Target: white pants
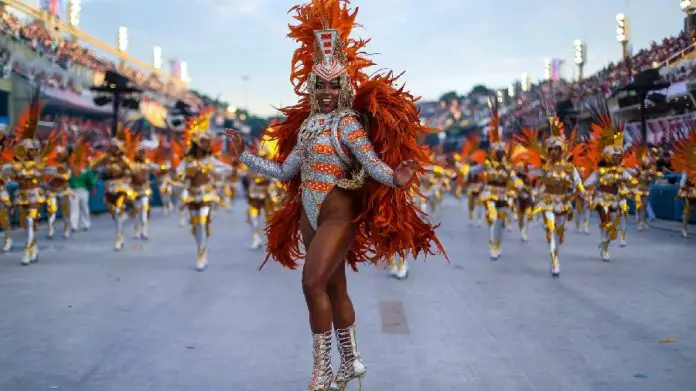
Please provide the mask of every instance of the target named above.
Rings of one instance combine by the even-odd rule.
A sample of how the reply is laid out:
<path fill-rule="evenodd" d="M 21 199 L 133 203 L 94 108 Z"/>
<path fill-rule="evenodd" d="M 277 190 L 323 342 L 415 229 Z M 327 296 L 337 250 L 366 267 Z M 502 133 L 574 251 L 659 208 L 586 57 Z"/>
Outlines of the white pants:
<path fill-rule="evenodd" d="M 83 188 L 73 189 L 75 196 L 70 199 L 70 205 L 71 215 L 70 217 L 72 230 L 76 230 L 84 228 L 88 229 L 91 225 L 90 217 L 89 200 L 90 195 L 88 190 Z"/>

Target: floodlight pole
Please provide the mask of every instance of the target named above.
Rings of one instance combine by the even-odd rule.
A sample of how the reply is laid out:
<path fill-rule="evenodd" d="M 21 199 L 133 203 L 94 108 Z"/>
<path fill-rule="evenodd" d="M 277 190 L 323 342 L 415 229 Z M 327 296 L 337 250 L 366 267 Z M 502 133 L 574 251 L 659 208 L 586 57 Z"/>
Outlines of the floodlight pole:
<path fill-rule="evenodd" d="M 118 127 L 119 113 L 122 97 L 120 91 L 113 91 L 113 99 L 112 128 L 111 135 L 113 138 L 117 137 L 118 131 Z"/>

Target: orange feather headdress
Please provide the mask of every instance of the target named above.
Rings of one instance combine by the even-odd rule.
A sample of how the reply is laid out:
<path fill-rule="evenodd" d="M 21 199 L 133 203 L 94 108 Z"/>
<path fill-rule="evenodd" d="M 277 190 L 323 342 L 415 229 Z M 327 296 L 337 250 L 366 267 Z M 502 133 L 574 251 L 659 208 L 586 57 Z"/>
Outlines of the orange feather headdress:
<path fill-rule="evenodd" d="M 422 167 L 429 164 L 428 156 L 418 145 L 417 138 L 420 134 L 432 131 L 421 125 L 415 97 L 396 84 L 399 77 L 390 72 L 368 75 L 364 70 L 373 64 L 364 51 L 367 40 L 350 38 L 358 10 L 350 10 L 346 0 L 313 0 L 306 4 L 294 7 L 290 10 L 297 24 L 290 26 L 289 37 L 300 44 L 293 56 L 290 79 L 300 99 L 297 105 L 280 109 L 286 120 L 268 129 L 266 135 L 277 143 L 277 161 L 283 162 L 297 143 L 299 130 L 304 121 L 316 110 L 313 94 L 313 81 L 327 70 L 317 66 L 317 57 L 326 63 L 326 57 L 318 56 L 321 48 L 333 46 L 332 56 L 342 62 L 340 108 L 349 108 L 359 113 L 364 121 L 364 128 L 381 160 L 393 167 L 406 160 L 414 160 Z M 392 189 L 368 179 L 356 194 L 361 210 L 356 220 L 358 228 L 354 242 L 347 255 L 347 260 L 353 267 L 360 262 L 382 263 L 395 254 L 431 254 L 436 250 L 445 253 L 431 224 L 423 220 L 420 211 L 411 201 L 410 190 L 415 189 L 418 182 L 417 177 L 402 190 Z M 295 269 L 303 255 L 300 246 L 299 221 L 302 214 L 302 206 L 294 201 L 299 193 L 301 182 L 298 176 L 286 183 L 285 204 L 270 216 L 266 230 L 268 239 L 266 260 L 273 258 L 284 266 Z M 317 31 L 331 30 L 331 36 L 317 36 Z M 350 86 L 350 99 L 345 91 Z"/>
<path fill-rule="evenodd" d="M 491 152 L 499 150 L 506 150 L 505 144 L 502 140 L 501 134 L 500 123 L 500 119 L 498 110 L 497 105 L 493 105 L 492 110 L 492 114 L 491 119 L 489 124 L 488 137 Z"/>

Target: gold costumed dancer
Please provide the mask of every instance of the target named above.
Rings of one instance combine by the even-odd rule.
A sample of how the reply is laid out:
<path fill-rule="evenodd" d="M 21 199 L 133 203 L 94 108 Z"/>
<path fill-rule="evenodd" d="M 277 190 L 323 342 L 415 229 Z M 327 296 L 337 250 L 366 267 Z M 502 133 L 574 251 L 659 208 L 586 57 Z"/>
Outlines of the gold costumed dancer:
<path fill-rule="evenodd" d="M 619 228 L 622 224 L 622 218 L 627 212 L 628 206 L 622 192 L 631 182 L 635 183 L 635 179 L 624 165 L 624 133 L 623 124 L 618 122 L 615 123 L 610 114 L 605 102 L 601 102 L 597 107 L 593 109 L 595 118 L 590 139 L 587 145 L 587 153 L 582 163 L 586 170 L 591 173 L 585 182 L 585 187 L 595 186 L 591 207 L 599 213 L 601 240 L 599 246 L 601 259 L 606 262 L 610 261 L 609 247 L 611 242 L 617 239 Z"/>
<path fill-rule="evenodd" d="M 183 145 L 187 147 L 186 155 L 177 168 L 178 175 L 186 186 L 181 198 L 182 203 L 181 208 L 187 208 L 190 219 L 191 231 L 196 243 L 197 251 L 196 270 L 203 271 L 208 266 L 207 248 L 208 239 L 211 234 L 212 209 L 218 206 L 221 201 L 220 196 L 215 186 L 215 176 L 226 175 L 232 170 L 230 166 L 220 161 L 213 153 L 213 140 L 208 130 L 211 112 L 207 109 L 196 118 L 190 120 L 184 133 Z"/>
<path fill-rule="evenodd" d="M 169 162 L 167 162 L 159 166 L 159 173 L 158 177 L 159 187 L 159 191 L 163 206 L 163 215 L 168 216 L 175 208 L 175 189 L 183 187 L 182 185 L 178 180 L 175 168 L 177 166 Z"/>
<path fill-rule="evenodd" d="M 124 234 L 124 226 L 128 216 L 127 212 L 135 209 L 136 194 L 132 186 L 132 176 L 137 145 L 139 144 L 138 137 L 129 130 L 120 127 L 115 138 L 111 139 L 108 151 L 99 154 L 90 164 L 91 169 L 99 171 L 104 180 L 104 201 L 116 225 L 114 245 L 114 251 L 122 251 L 125 243 Z"/>
<path fill-rule="evenodd" d="M 80 138 L 71 154 L 63 145 L 56 146 L 56 151 L 58 163 L 55 169 L 55 173 L 48 178 L 46 182 L 48 191 L 46 207 L 48 218 L 48 239 L 52 239 L 55 231 L 55 223 L 58 210 L 61 210 L 64 227 L 63 232 L 63 237 L 67 239 L 71 233 L 71 227 L 70 223 L 71 213 L 70 203 L 76 196 L 68 184 L 73 174 L 81 172 L 87 164 L 89 156 L 89 145 L 86 140 Z"/>
<path fill-rule="evenodd" d="M 432 247 L 442 249 L 431 225 L 421 220 L 419 211 L 410 201 L 410 190 L 415 183 L 414 175 L 426 158 L 417 145 L 417 136 L 427 130 L 420 124 L 414 98 L 398 85 L 392 73 L 367 75 L 365 69 L 373 64 L 363 53 L 367 41 L 349 38 L 357 13 L 347 8 L 347 2 L 335 0 L 315 0 L 308 4 L 292 8 L 298 24 L 290 26 L 290 36 L 302 45 L 293 55 L 292 80 L 300 100 L 297 105 L 283 109 L 286 120 L 274 127 L 271 137 L 278 140 L 278 162 L 267 161 L 245 151 L 239 159 L 252 170 L 286 182 L 287 191 L 284 204 L 271 217 L 267 227 L 269 257 L 294 270 L 298 265 L 297 261 L 306 253 L 302 274 L 302 284 L 310 316 L 313 345 L 313 364 L 308 391 L 345 390 L 349 383 L 360 381 L 367 371 L 358 349 L 355 327 L 355 312 L 347 291 L 346 264 L 355 265 L 361 262 L 383 263 L 393 255 L 428 253 Z M 341 361 L 335 376 L 331 363 L 332 328 L 335 332 Z M 300 252 L 301 232 L 306 251 Z"/>
<path fill-rule="evenodd" d="M 686 135 L 679 133 L 679 137 L 675 143 L 672 158 L 672 169 L 676 172 L 681 174 L 680 182 L 677 197 L 682 199 L 684 203 L 682 222 L 682 237 L 688 238 L 688 226 L 693 210 L 696 205 L 696 128 L 692 125 L 689 131 Z"/>
<path fill-rule="evenodd" d="M 235 158 L 231 158 L 224 156 L 220 159 L 224 162 L 230 165 L 231 169 L 230 173 L 223 179 L 224 183 L 224 195 L 229 210 L 234 211 L 236 203 L 237 193 L 239 184 L 240 176 L 239 167 L 239 163 Z M 229 151 L 233 151 L 230 148 Z"/>
<path fill-rule="evenodd" d="M 478 148 L 479 140 L 479 136 L 472 136 L 466 140 L 462 148 L 461 156 L 468 166 L 465 178 L 465 189 L 467 196 L 467 204 L 469 221 L 469 225 L 475 225 L 482 226 L 484 217 L 484 208 L 481 204 L 480 200 L 480 196 L 483 190 L 484 181 L 482 172 L 472 172 L 471 168 L 477 166 L 484 165 L 486 158 L 485 151 Z"/>
<path fill-rule="evenodd" d="M 527 243 L 528 239 L 528 226 L 532 216 L 531 212 L 534 205 L 536 190 L 534 184 L 534 179 L 529 170 L 527 157 L 524 155 L 519 155 L 519 157 L 515 157 L 515 171 L 517 176 L 521 182 L 521 186 L 519 190 L 515 192 L 513 200 L 513 211 L 515 212 L 522 241 Z"/>
<path fill-rule="evenodd" d="M 247 178 L 248 182 L 247 193 L 247 201 L 248 205 L 247 214 L 247 221 L 251 229 L 252 236 L 250 249 L 255 250 L 261 248 L 263 244 L 263 238 L 262 240 L 264 226 L 262 223 L 262 215 L 268 221 L 268 204 L 270 201 L 270 191 L 271 179 L 253 170 L 247 170 Z M 259 147 L 257 156 L 266 159 L 270 159 L 268 148 Z"/>
<path fill-rule="evenodd" d="M 150 154 L 150 160 L 157 164 L 154 171 L 162 204 L 163 212 L 164 216 L 168 216 L 175 208 L 175 193 L 183 187 L 183 184 L 179 182 L 176 172 L 176 168 L 179 163 L 179 159 L 183 156 L 183 152 L 175 153 L 173 149 L 175 144 L 166 142 L 165 137 L 159 137 L 159 144 Z"/>
<path fill-rule="evenodd" d="M 8 175 L 12 172 L 9 170 L 4 170 L 5 164 L 12 164 L 14 158 L 11 141 L 7 138 L 0 135 L 0 138 L 2 142 L 2 149 L 0 152 L 0 167 L 3 167 L 3 171 L 0 175 L 0 227 L 3 231 L 3 237 L 2 252 L 7 252 L 11 250 L 12 246 L 11 224 L 10 217 L 12 213 L 12 201 L 9 193 L 7 190 L 7 184 L 12 180 Z"/>
<path fill-rule="evenodd" d="M 591 195 L 594 190 L 590 187 L 586 188 L 586 193 L 584 197 L 578 195 L 575 198 L 575 220 L 576 232 L 588 235 L 590 234 L 591 207 Z M 584 183 L 585 183 L 589 175 L 584 168 L 580 166 L 576 166 Z M 582 160 L 577 161 L 570 161 L 575 165 Z"/>
<path fill-rule="evenodd" d="M 470 167 L 463 161 L 460 153 L 454 153 L 450 156 L 453 160 L 453 164 L 456 175 L 454 181 L 454 194 L 455 198 L 461 201 L 464 190 L 465 180 L 467 174 Z"/>
<path fill-rule="evenodd" d="M 502 254 L 501 248 L 502 238 L 509 211 L 508 193 L 511 188 L 520 189 L 523 183 L 517 178 L 510 160 L 513 145 L 507 145 L 501 138 L 501 130 L 499 126 L 499 118 L 497 108 L 493 108 L 493 112 L 488 133 L 490 148 L 489 155 L 484 164 L 472 168 L 472 174 L 483 174 L 484 180 L 484 187 L 479 199 L 485 208 L 487 222 L 489 226 L 489 236 L 490 258 L 496 261 Z"/>
<path fill-rule="evenodd" d="M 134 226 L 135 234 L 134 239 L 149 240 L 148 226 L 150 214 L 150 202 L 152 194 L 150 175 L 153 171 L 157 170 L 159 165 L 151 161 L 148 156 L 148 151 L 142 144 L 137 146 L 131 171 L 131 181 L 134 194 L 134 206 L 133 211 L 135 223 Z"/>
<path fill-rule="evenodd" d="M 58 143 L 58 138 L 54 132 L 42 150 L 39 141 L 35 135 L 42 106 L 39 100 L 39 92 L 38 88 L 34 91 L 29 107 L 20 118 L 15 129 L 15 144 L 11 151 L 11 156 L 7 156 L 7 162 L 2 169 L 2 176 L 18 183 L 18 188 L 15 194 L 14 207 L 18 209 L 20 224 L 26 231 L 26 243 L 22 266 L 39 261 L 39 251 L 36 241 L 36 233 L 41 208 L 46 202 L 46 196 L 44 191 L 41 187 L 41 182 L 44 177 L 53 175 L 57 172 L 55 166 L 56 152 L 55 148 Z"/>
<path fill-rule="evenodd" d="M 550 135 L 544 142 L 540 141 L 536 130 L 524 129 L 517 139 L 527 150 L 530 165 L 535 168 L 529 173 L 539 178 L 540 183 L 537 200 L 531 215 L 541 214 L 549 247 L 551 264 L 550 270 L 553 277 L 560 277 L 559 249 L 565 240 L 565 225 L 567 221 L 572 219 L 573 201 L 575 194 L 579 194 L 583 199 L 586 192 L 579 171 L 571 162 L 584 154 L 584 145 L 577 142 L 575 131 L 571 132 L 570 141 L 566 140 L 564 125 L 557 116 L 549 116 Z"/>
<path fill-rule="evenodd" d="M 648 218 L 647 211 L 649 207 L 650 199 L 650 190 L 656 180 L 662 178 L 663 173 L 658 170 L 656 153 L 649 150 L 646 146 L 640 145 L 636 145 L 634 149 L 637 162 L 636 167 L 636 175 L 637 183 L 634 189 L 635 210 L 637 217 L 637 229 L 641 231 L 648 228 Z"/>
<path fill-rule="evenodd" d="M 270 216 L 270 214 L 274 212 L 279 208 L 283 194 L 283 186 L 282 182 L 276 179 L 272 179 L 269 185 L 269 197 L 266 204 L 266 216 Z"/>

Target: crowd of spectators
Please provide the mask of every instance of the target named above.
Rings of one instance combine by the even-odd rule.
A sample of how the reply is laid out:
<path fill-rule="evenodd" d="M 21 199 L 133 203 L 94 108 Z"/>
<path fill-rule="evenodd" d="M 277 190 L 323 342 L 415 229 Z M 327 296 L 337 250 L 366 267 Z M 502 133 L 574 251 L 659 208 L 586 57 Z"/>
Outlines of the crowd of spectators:
<path fill-rule="evenodd" d="M 87 138 L 94 145 L 103 145 L 107 144 L 110 136 L 112 120 L 104 118 L 95 118 L 91 119 L 79 116 L 60 114 L 48 114 L 43 116 L 39 122 L 39 129 L 37 135 L 39 138 L 44 139 L 53 131 L 64 131 L 71 142 L 78 138 Z"/>
<path fill-rule="evenodd" d="M 666 38 L 659 42 L 652 42 L 648 48 L 643 49 L 631 56 L 628 60 L 608 64 L 605 68 L 581 81 L 574 81 L 570 82 L 563 80 L 554 81 L 552 88 L 547 81 L 539 85 L 532 85 L 529 92 L 520 92 L 513 98 L 500 118 L 504 125 L 509 125 L 523 123 L 533 123 L 544 118 L 545 114 L 541 99 L 541 92 L 555 100 L 566 99 L 570 100 L 576 107 L 583 102 L 600 95 L 607 98 L 613 95 L 620 89 L 630 83 L 636 73 L 650 69 L 663 67 L 668 60 L 678 57 L 692 47 L 696 41 L 696 29 L 672 37 Z M 452 118 L 453 114 L 463 113 L 472 113 L 472 102 L 464 100 L 459 102 L 458 107 L 453 107 L 449 102 L 442 104 L 436 115 L 429 119 L 429 124 L 437 126 L 453 123 Z M 696 62 L 686 60 L 672 66 L 674 71 L 664 72 L 666 79 L 672 82 L 682 81 L 696 76 Z M 485 105 L 485 102 L 474 103 L 473 105 Z M 481 110 L 487 110 L 484 106 Z"/>
<path fill-rule="evenodd" d="M 0 48 L 0 79 L 6 78 L 10 75 L 11 69 L 11 53 L 8 49 Z"/>
<path fill-rule="evenodd" d="M 78 65 L 95 72 L 104 72 L 108 70 L 117 70 L 117 64 L 113 61 L 106 59 L 93 50 L 84 46 L 73 37 L 67 37 L 61 32 L 47 28 L 44 22 L 36 20 L 24 22 L 14 14 L 7 11 L 4 6 L 0 5 L 0 33 L 26 45 L 40 56 L 48 56 L 60 67 L 67 70 L 71 65 Z M 173 83 L 160 80 L 156 74 L 148 74 L 134 68 L 127 67 L 123 72 L 136 86 L 154 95 L 170 101 L 182 99 L 192 106 L 200 106 L 202 103 L 197 96 Z M 56 82 L 68 88 L 69 81 L 60 82 Z M 18 69 L 27 72 L 33 72 L 32 70 Z M 53 76 L 45 76 L 52 80 Z M 76 87 L 74 82 L 72 87 Z"/>

